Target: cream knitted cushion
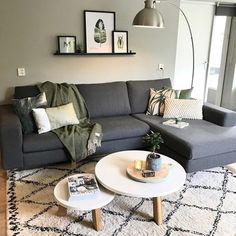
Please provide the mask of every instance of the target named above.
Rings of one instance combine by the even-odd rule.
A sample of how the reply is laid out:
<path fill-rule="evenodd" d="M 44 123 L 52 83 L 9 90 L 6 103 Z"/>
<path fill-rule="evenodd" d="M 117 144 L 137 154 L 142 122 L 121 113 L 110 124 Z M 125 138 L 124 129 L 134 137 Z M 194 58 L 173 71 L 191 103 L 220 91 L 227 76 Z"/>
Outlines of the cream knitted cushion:
<path fill-rule="evenodd" d="M 195 119 L 202 119 L 203 116 L 202 111 L 203 100 L 184 99 L 180 99 L 166 98 L 165 101 L 165 108 L 163 118 L 176 118 Z"/>
<path fill-rule="evenodd" d="M 159 90 L 155 90 L 152 88 L 150 88 L 150 95 L 147 112 L 145 113 L 148 115 L 163 115 L 164 112 L 165 98 L 169 97 L 173 98 L 177 98 L 177 95 L 175 90 L 170 88 L 166 88 Z"/>

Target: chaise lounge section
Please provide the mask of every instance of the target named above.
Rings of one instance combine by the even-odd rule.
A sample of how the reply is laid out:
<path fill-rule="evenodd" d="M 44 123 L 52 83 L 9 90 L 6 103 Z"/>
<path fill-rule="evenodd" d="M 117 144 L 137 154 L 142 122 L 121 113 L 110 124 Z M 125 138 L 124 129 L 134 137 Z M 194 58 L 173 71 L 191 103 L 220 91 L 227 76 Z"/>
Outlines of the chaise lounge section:
<path fill-rule="evenodd" d="M 176 160 L 189 172 L 210 168 L 236 162 L 236 113 L 210 104 L 204 104 L 203 109 L 203 120 L 188 120 L 190 126 L 183 129 L 179 129 L 161 124 L 166 120 L 159 116 L 149 116 L 145 114 L 147 109 L 150 88 L 160 89 L 164 87 L 171 87 L 171 83 L 170 79 L 163 79 L 161 80 L 151 80 L 139 81 L 117 82 L 98 84 L 84 84 L 78 85 L 78 89 L 84 98 L 92 121 L 100 123 L 103 129 L 102 147 L 98 148 L 95 155 L 104 155 L 116 151 L 136 149 L 144 149 L 143 136 L 151 130 L 160 132 L 165 142 L 161 147 L 160 152 L 169 156 Z M 0 107 L 0 130 L 1 152 L 4 169 L 29 169 L 67 161 L 69 160 L 69 156 L 66 150 L 60 141 L 54 133 L 50 132 L 42 134 L 34 133 L 23 135 L 20 120 L 14 112 L 11 105 L 6 105 Z M 36 86 L 24 86 L 15 88 L 15 98 L 20 98 L 36 96 L 39 92 Z"/>

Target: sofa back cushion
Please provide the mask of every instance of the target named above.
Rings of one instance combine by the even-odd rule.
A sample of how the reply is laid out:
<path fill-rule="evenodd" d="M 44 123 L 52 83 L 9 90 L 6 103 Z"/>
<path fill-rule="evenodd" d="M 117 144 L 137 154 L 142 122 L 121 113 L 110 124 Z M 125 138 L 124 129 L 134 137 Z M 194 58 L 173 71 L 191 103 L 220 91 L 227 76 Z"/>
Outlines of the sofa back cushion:
<path fill-rule="evenodd" d="M 28 86 L 17 86 L 15 87 L 15 91 L 14 98 L 17 99 L 21 99 L 27 97 L 33 97 L 37 96 L 40 92 L 37 86 L 35 85 L 30 85 Z"/>
<path fill-rule="evenodd" d="M 100 117 L 105 117 L 121 115 L 129 115 L 131 112 L 128 95 L 127 87 L 126 82 L 113 82 L 111 83 L 89 84 L 82 84 L 77 86 L 81 94 L 84 98 L 91 118 Z"/>
<path fill-rule="evenodd" d="M 131 109 L 132 113 L 142 113 L 146 112 L 148 105 L 149 98 L 150 94 L 150 88 L 159 89 L 166 87 L 171 88 L 171 80 L 168 78 L 164 79 L 152 80 L 132 81 L 127 82 L 129 98 L 130 100 Z"/>

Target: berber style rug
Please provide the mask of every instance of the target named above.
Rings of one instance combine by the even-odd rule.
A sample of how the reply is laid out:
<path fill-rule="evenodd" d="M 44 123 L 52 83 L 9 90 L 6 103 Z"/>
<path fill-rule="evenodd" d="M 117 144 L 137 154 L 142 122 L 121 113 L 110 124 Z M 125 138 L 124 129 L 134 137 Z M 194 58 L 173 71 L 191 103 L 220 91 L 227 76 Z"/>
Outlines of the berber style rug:
<path fill-rule="evenodd" d="M 88 172 L 93 173 L 96 162 L 82 163 L 79 168 L 72 168 L 71 165 L 62 165 L 54 167 L 43 168 L 24 171 L 11 171 L 8 173 L 7 190 L 8 205 L 7 214 L 7 232 L 9 236 L 17 235 L 22 236 L 77 236 L 94 236 L 98 235 L 105 236 L 131 236 L 136 235 L 143 236 L 236 236 L 236 175 L 229 171 L 223 168 L 216 168 L 189 174 L 188 173 L 186 182 L 184 186 L 180 191 L 163 198 L 164 224 L 160 226 L 156 225 L 152 218 L 152 203 L 151 199 L 147 199 L 135 198 L 117 195 L 112 202 L 102 209 L 102 216 L 104 224 L 104 229 L 98 232 L 93 229 L 91 212 L 68 211 L 67 217 L 59 217 L 56 215 L 57 209 L 57 204 L 54 199 L 53 194 L 53 190 L 57 182 L 69 175 L 81 172 Z"/>

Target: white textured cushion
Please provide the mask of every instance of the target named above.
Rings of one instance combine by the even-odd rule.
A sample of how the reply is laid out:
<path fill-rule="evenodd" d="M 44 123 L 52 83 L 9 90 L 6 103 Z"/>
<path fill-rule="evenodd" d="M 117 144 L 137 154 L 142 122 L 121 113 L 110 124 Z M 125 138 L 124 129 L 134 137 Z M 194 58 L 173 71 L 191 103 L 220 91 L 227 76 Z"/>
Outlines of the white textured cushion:
<path fill-rule="evenodd" d="M 49 108 L 43 109 L 44 108 L 33 109 L 33 115 L 35 119 L 36 124 L 38 128 L 38 133 L 43 133 L 65 126 L 70 125 L 79 124 L 79 121 L 76 114 L 72 102 L 68 104 L 56 107 Z"/>
<path fill-rule="evenodd" d="M 37 109 L 32 109 L 33 111 L 33 116 L 35 120 L 36 125 L 38 129 L 38 133 L 40 134 L 48 132 L 51 130 L 51 126 L 49 121 L 48 116 L 45 109 L 43 108 L 35 108 Z"/>
<path fill-rule="evenodd" d="M 178 99 L 166 98 L 165 101 L 165 108 L 163 118 L 176 118 L 195 119 L 202 119 L 203 116 L 202 111 L 203 100 L 183 99 Z"/>
<path fill-rule="evenodd" d="M 177 98 L 177 94 L 176 94 L 175 90 L 174 90 L 170 88 L 166 88 L 159 90 L 155 90 L 151 88 L 150 89 L 150 95 L 147 112 L 145 113 L 148 115 L 163 115 L 164 111 L 165 99 L 169 97 L 173 98 Z"/>

